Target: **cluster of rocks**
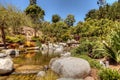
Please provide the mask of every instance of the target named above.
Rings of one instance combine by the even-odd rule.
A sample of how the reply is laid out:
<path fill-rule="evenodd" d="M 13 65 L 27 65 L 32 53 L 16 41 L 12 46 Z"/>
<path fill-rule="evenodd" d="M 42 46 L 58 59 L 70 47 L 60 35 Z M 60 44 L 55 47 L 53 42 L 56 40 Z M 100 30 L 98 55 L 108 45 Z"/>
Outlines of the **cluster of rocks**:
<path fill-rule="evenodd" d="M 48 54 L 46 53 L 53 54 L 60 54 L 64 52 L 64 45 L 67 45 L 65 44 L 54 44 L 51 43 L 47 44 L 42 44 L 42 47 L 41 48 L 42 54 Z"/>
<path fill-rule="evenodd" d="M 5 49 L 1 51 L 9 56 L 14 57 L 18 57 L 19 55 L 19 53 L 20 51 L 16 49 Z"/>
<path fill-rule="evenodd" d="M 43 54 L 46 54 L 48 51 L 51 55 L 53 53 L 57 53 L 61 55 L 61 57 L 59 58 L 55 58 L 51 59 L 50 63 L 49 64 L 49 68 L 56 73 L 60 75 L 61 78 L 57 79 L 58 80 L 95 80 L 91 77 L 88 77 L 90 73 L 91 69 L 89 63 L 85 60 L 80 58 L 72 57 L 71 58 L 71 53 L 69 52 L 64 52 L 64 48 L 65 44 L 61 44 L 57 45 L 53 44 L 48 44 L 50 45 L 42 45 L 42 48 L 41 49 Z M 16 57 L 19 56 L 19 51 L 14 49 L 10 49 L 2 51 L 5 53 L 0 53 L 0 74 L 4 74 L 9 73 L 13 70 L 13 62 L 10 56 L 13 55 Z M 43 71 L 38 72 L 37 76 L 38 76 L 42 77 L 46 75 L 46 74 L 45 70 Z M 47 67 L 46 68 L 47 70 Z"/>
<path fill-rule="evenodd" d="M 16 57 L 19 56 L 19 50 L 13 49 L 8 49 L 6 50 L 2 50 L 3 53 L 0 53 L 0 75 L 10 73 L 13 71 L 13 64 L 12 57 Z"/>

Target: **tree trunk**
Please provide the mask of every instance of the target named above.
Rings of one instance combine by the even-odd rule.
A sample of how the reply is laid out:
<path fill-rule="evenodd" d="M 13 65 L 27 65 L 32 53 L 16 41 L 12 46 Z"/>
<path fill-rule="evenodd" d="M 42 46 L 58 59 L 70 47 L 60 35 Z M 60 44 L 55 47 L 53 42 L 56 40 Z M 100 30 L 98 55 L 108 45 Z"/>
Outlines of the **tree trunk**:
<path fill-rule="evenodd" d="M 6 40 L 5 35 L 4 27 L 1 27 L 1 31 L 2 39 L 4 46 L 5 50 L 7 48 L 6 44 Z"/>
<path fill-rule="evenodd" d="M 37 29 L 35 27 L 34 31 L 35 29 L 34 34 L 35 39 L 37 36 Z"/>

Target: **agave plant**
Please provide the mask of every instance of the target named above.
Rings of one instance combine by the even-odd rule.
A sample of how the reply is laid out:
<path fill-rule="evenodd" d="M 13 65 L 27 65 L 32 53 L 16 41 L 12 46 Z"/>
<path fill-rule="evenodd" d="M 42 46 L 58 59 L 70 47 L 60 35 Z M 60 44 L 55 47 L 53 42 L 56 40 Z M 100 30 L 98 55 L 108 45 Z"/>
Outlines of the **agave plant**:
<path fill-rule="evenodd" d="M 120 31 L 119 30 L 114 32 L 113 32 L 111 36 L 111 40 L 110 38 L 111 42 L 110 40 L 109 45 L 105 42 L 103 42 L 103 43 L 105 47 L 106 48 L 104 48 L 108 56 L 108 57 L 112 59 L 118 63 L 120 63 Z"/>

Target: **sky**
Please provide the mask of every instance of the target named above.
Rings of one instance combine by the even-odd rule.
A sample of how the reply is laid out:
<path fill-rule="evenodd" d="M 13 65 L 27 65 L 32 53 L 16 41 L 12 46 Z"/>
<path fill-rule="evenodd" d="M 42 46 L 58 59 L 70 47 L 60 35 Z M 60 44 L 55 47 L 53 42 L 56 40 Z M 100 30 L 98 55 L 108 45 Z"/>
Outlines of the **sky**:
<path fill-rule="evenodd" d="M 52 15 L 56 14 L 60 15 L 62 19 L 65 19 L 69 13 L 70 14 L 71 14 L 75 16 L 76 23 L 80 21 L 84 21 L 85 15 L 89 10 L 93 9 L 97 9 L 100 7 L 96 4 L 97 2 L 97 0 L 37 0 L 37 4 L 45 11 L 45 15 L 44 19 L 47 21 L 51 21 L 52 17 Z M 15 6 L 19 9 L 23 11 L 25 10 L 25 9 L 29 4 L 29 0 L 0 0 L 0 4 L 5 5 L 9 4 Z M 112 3 L 118 0 L 107 0 L 105 1 L 109 4 L 113 4 Z"/>

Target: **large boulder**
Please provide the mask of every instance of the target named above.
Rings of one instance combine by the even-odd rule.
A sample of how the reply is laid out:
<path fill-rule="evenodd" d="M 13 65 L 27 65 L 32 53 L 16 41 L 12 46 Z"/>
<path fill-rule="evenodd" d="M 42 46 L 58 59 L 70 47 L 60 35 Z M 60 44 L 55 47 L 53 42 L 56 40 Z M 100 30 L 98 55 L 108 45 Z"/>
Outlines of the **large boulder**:
<path fill-rule="evenodd" d="M 84 78 L 89 74 L 91 69 L 89 63 L 85 60 L 80 58 L 72 57 L 62 57 L 60 58 L 56 58 L 51 60 L 49 65 L 52 70 L 57 73 L 62 77 L 69 78 Z"/>
<path fill-rule="evenodd" d="M 10 73 L 13 69 L 13 62 L 10 57 L 6 54 L 2 53 L 0 53 L 0 74 L 5 74 Z"/>

